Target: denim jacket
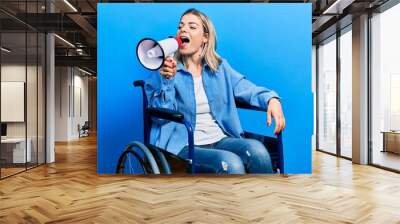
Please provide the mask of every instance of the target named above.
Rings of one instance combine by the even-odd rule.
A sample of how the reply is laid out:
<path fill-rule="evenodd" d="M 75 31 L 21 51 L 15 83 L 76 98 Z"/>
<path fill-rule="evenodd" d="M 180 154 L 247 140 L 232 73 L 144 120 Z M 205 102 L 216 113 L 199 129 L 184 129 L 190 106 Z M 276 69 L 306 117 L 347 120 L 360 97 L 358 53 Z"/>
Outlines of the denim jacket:
<path fill-rule="evenodd" d="M 206 63 L 202 70 L 202 78 L 205 91 L 207 96 L 212 116 L 227 136 L 241 138 L 243 133 L 235 103 L 235 99 L 267 110 L 268 102 L 272 97 L 279 98 L 275 92 L 263 87 L 260 87 L 247 80 L 243 75 L 233 69 L 226 60 L 223 59 L 216 73 L 212 72 Z M 171 79 L 167 79 L 160 75 L 154 75 L 145 81 L 145 90 L 148 101 L 150 107 L 166 108 L 178 111 L 184 115 L 185 119 L 191 123 L 194 131 L 196 122 L 196 106 L 194 88 L 194 84 L 192 76 L 184 67 L 181 63 L 178 63 L 176 76 Z M 150 143 L 158 147 L 165 149 L 174 154 L 178 154 L 182 148 L 188 144 L 187 132 L 184 125 L 173 122 L 167 122 L 153 121 L 150 134 Z"/>

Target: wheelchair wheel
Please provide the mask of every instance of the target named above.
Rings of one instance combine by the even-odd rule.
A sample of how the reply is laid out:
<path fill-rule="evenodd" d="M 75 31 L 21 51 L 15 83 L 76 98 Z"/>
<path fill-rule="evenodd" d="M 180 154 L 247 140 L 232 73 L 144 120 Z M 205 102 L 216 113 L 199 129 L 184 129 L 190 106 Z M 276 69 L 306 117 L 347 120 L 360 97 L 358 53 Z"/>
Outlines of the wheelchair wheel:
<path fill-rule="evenodd" d="M 143 174 L 147 174 L 149 170 L 148 169 L 145 164 L 145 163 L 138 153 L 130 149 L 127 150 L 121 155 L 118 162 L 117 171 L 116 173 L 121 174 L 139 174 L 142 170 Z M 140 172 L 137 168 L 138 164 L 140 167 Z"/>
<path fill-rule="evenodd" d="M 146 173 L 155 174 L 160 174 L 160 171 L 156 162 L 150 150 L 146 146 L 139 142 L 131 142 L 125 149 L 118 161 L 116 172 L 118 174 L 148 174 Z M 134 149 L 138 149 L 142 151 L 144 155 L 143 159 Z"/>
<path fill-rule="evenodd" d="M 164 154 L 165 152 L 165 151 L 154 146 L 149 144 L 146 144 L 146 146 L 152 153 L 155 157 L 157 163 L 162 169 L 164 174 L 171 174 L 171 169 L 167 160 Z"/>

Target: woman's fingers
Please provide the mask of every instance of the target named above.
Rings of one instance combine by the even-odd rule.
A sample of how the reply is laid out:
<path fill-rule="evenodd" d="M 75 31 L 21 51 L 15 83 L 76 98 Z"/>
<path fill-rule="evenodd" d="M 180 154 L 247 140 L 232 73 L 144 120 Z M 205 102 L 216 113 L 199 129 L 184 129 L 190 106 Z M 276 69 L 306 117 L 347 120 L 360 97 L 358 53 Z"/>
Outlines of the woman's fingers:
<path fill-rule="evenodd" d="M 275 117 L 275 127 L 274 134 L 278 134 L 280 132 L 281 128 L 281 123 L 279 118 Z"/>
<path fill-rule="evenodd" d="M 274 133 L 277 134 L 279 133 L 284 129 L 285 125 L 285 120 L 283 116 L 279 116 L 279 115 L 275 117 L 274 116 L 275 124 L 276 124 L 275 127 Z"/>
<path fill-rule="evenodd" d="M 286 125 L 286 121 L 284 117 L 283 118 L 283 125 L 282 130 L 285 129 Z"/>
<path fill-rule="evenodd" d="M 272 121 L 271 110 L 268 110 L 267 113 L 267 126 L 269 127 L 270 126 Z"/>
<path fill-rule="evenodd" d="M 169 57 L 164 61 L 164 66 L 172 68 L 176 68 L 177 63 L 176 62 L 173 58 Z"/>
<path fill-rule="evenodd" d="M 271 117 L 273 117 L 275 122 L 275 125 L 274 134 L 279 134 L 285 127 L 286 123 L 285 118 L 283 114 L 282 108 L 280 103 L 279 100 L 275 99 L 271 99 L 269 102 L 268 106 L 267 117 L 267 123 L 269 127 L 271 123 Z"/>
<path fill-rule="evenodd" d="M 163 67 L 167 67 L 172 68 L 174 67 L 174 62 L 170 60 L 165 60 L 163 66 Z"/>
<path fill-rule="evenodd" d="M 168 67 L 164 67 L 160 69 L 162 70 L 161 71 L 165 73 L 170 73 L 171 74 L 177 71 L 175 70 L 177 69 Z"/>
<path fill-rule="evenodd" d="M 175 76 L 176 72 L 176 61 L 169 57 L 165 60 L 163 65 L 160 70 L 160 74 L 166 77 L 166 78 L 170 78 Z"/>

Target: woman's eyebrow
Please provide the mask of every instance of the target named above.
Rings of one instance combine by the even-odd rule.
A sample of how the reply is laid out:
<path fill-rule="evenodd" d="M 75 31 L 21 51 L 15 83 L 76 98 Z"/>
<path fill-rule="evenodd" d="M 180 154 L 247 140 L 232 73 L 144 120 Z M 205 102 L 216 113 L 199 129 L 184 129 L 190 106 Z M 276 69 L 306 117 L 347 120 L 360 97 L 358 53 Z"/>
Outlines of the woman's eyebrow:
<path fill-rule="evenodd" d="M 195 22 L 188 22 L 189 25 L 194 25 L 198 26 L 200 25 Z M 184 22 L 180 22 L 179 25 L 185 25 L 185 23 Z"/>
<path fill-rule="evenodd" d="M 189 25 L 194 25 L 198 26 L 199 25 L 195 22 L 189 22 Z"/>

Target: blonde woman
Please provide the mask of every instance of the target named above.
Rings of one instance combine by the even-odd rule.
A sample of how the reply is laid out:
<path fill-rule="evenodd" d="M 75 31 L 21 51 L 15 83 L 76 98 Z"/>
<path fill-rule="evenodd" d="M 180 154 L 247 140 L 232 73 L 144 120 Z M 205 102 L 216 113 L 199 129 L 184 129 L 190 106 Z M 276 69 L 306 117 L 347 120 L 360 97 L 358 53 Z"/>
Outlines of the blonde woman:
<path fill-rule="evenodd" d="M 275 135 L 285 128 L 285 121 L 278 95 L 274 91 L 261 87 L 256 86 L 231 67 L 226 60 L 222 59 L 215 51 L 216 41 L 216 32 L 210 19 L 203 13 L 195 9 L 188 9 L 181 17 L 177 33 L 183 43 L 174 58 L 168 58 L 160 69 L 160 75 L 146 81 L 145 89 L 150 106 L 173 109 L 183 114 L 185 118 L 192 123 L 194 130 L 194 137 L 196 162 L 195 167 L 196 173 L 223 173 L 232 174 L 255 173 L 273 173 L 270 156 L 267 150 L 262 143 L 256 140 L 242 138 L 243 132 L 240 123 L 238 113 L 235 104 L 235 100 L 246 102 L 254 106 L 264 108 L 267 112 L 267 125 L 271 126 L 271 118 L 275 120 Z M 161 123 L 153 123 L 150 135 L 150 143 L 167 150 L 183 158 L 188 159 L 187 133 L 184 126 L 173 122 Z"/>

